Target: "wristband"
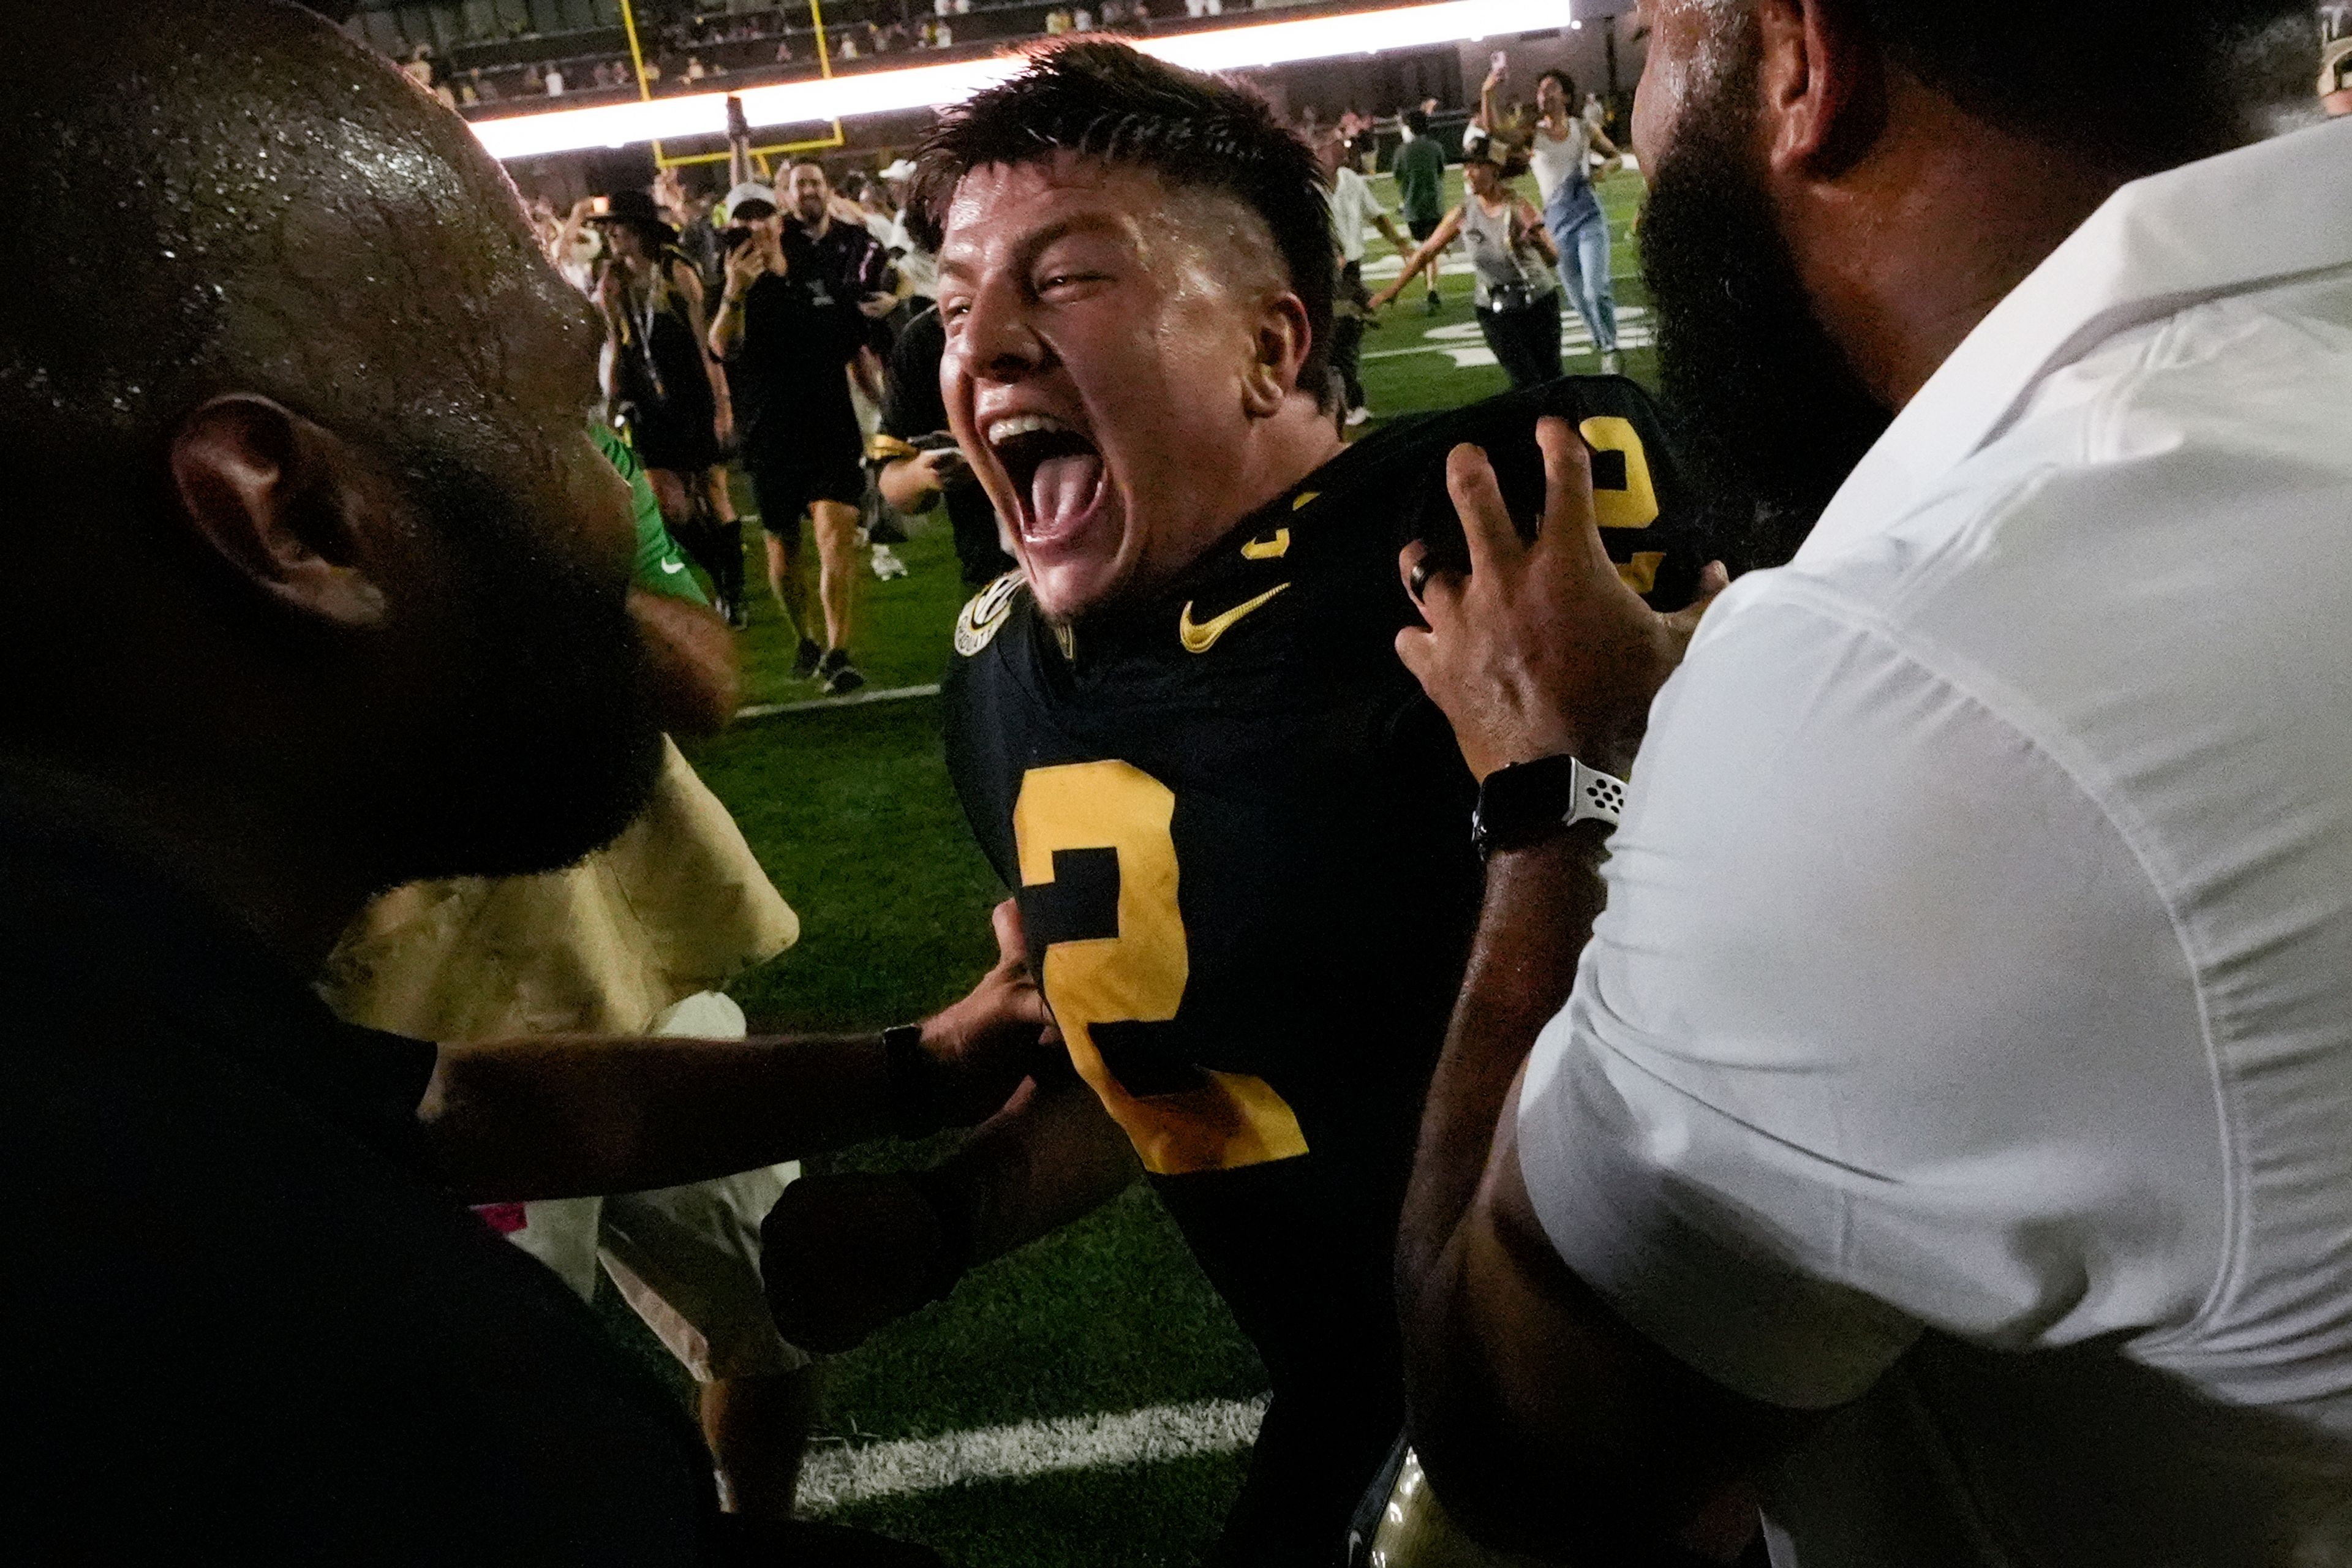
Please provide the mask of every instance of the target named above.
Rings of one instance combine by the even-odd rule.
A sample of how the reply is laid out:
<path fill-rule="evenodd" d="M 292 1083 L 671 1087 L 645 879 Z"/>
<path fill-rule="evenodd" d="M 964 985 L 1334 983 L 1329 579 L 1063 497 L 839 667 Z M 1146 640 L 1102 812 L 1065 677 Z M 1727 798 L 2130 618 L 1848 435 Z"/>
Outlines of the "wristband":
<path fill-rule="evenodd" d="M 944 1123 L 938 1106 L 937 1067 L 923 1047 L 921 1025 L 910 1024 L 885 1028 L 881 1037 L 885 1053 L 890 1122 L 895 1135 L 903 1139 L 919 1139 L 939 1131 Z"/>

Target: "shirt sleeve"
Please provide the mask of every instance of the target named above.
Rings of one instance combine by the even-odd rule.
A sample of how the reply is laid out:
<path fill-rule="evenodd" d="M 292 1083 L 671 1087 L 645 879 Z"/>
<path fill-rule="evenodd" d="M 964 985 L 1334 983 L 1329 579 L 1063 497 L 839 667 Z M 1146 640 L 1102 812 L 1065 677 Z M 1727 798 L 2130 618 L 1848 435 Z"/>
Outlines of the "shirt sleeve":
<path fill-rule="evenodd" d="M 632 586 L 708 607 L 708 601 L 665 523 L 656 497 L 635 452 L 609 427 L 598 420 L 591 427 L 602 453 L 630 487 L 636 534 L 636 544 L 632 578 Z"/>
<path fill-rule="evenodd" d="M 1783 1407 L 1824 1408 L 1858 1396 L 1927 1328 L 2000 1349 L 2042 1348 L 2191 1321 L 2219 1276 L 2226 1195 L 2213 1083 L 2192 974 L 2162 899 L 2088 782 L 2062 765 L 2031 718 L 2000 710 L 1874 627 L 1752 579 L 1717 605 L 1685 668 L 1662 693 L 1606 870 L 1608 899 L 1568 1005 L 1538 1041 L 1520 1093 L 1517 1158 L 1538 1215 L 1559 1256 L 1638 1330 L 1720 1384 Z"/>

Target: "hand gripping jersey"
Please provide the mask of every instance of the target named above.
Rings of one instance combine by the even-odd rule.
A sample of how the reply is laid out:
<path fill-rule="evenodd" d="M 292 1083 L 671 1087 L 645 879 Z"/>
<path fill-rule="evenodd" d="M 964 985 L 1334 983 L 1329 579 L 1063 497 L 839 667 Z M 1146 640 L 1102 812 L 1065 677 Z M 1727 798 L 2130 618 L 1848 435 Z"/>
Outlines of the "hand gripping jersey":
<path fill-rule="evenodd" d="M 1651 403 L 1631 381 L 1565 380 L 1452 414 L 1404 423 L 1354 446 L 1240 524 L 1168 590 L 1059 629 L 1045 622 L 1017 575 L 999 580 L 962 612 L 944 703 L 950 767 L 982 847 L 1018 898 L 1033 962 L 1077 1070 L 1127 1132 L 1205 1268 L 1269 1363 L 1278 1410 L 1295 1391 L 1349 1388 L 1370 1434 L 1351 1487 L 1360 1489 L 1394 1436 L 1400 1412 L 1389 1260 L 1423 1096 L 1460 978 L 1482 883 L 1467 826 L 1475 791 L 1444 721 L 1394 656 L 1393 638 L 1417 615 L 1399 579 L 1398 551 L 1414 536 L 1458 560 L 1463 542 L 1443 481 L 1447 452 L 1465 439 L 1487 447 L 1515 516 L 1531 531 L 1543 485 L 1532 429 L 1539 413 L 1567 415 L 1592 447 L 1600 517 L 1623 575 L 1664 607 L 1686 602 L 1704 558 L 1698 524 Z"/>

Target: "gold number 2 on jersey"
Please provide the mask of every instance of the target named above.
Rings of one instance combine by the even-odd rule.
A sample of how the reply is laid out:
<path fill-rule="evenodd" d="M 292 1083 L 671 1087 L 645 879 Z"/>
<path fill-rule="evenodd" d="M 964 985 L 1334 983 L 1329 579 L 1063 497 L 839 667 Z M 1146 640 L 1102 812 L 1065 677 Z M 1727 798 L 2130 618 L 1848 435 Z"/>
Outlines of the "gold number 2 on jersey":
<path fill-rule="evenodd" d="M 1179 869 L 1171 828 L 1176 797 L 1164 784 L 1126 762 L 1108 761 L 1034 769 L 1026 773 L 1013 816 L 1023 885 L 1032 889 L 1054 882 L 1055 853 L 1090 849 L 1116 852 L 1118 881 L 1116 935 L 1053 942 L 1045 951 L 1041 983 L 1076 1068 L 1130 1138 L 1147 1169 L 1160 1175 L 1235 1168 L 1302 1155 L 1307 1146 L 1295 1114 L 1270 1085 L 1254 1077 L 1205 1070 L 1204 1086 L 1165 1094 L 1132 1096 L 1109 1070 L 1092 1036 L 1096 1026 L 1122 1022 L 1162 1023 L 1177 1016 L 1190 976 L 1190 952 L 1178 900 Z"/>

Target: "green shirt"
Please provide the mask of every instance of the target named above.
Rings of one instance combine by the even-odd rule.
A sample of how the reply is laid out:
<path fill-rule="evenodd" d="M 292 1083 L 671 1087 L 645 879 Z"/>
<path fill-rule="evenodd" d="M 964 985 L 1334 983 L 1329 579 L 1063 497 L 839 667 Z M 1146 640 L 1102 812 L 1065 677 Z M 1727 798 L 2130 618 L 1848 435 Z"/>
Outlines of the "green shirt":
<path fill-rule="evenodd" d="M 641 589 L 708 607 L 709 603 L 666 526 L 657 500 L 634 451 L 607 426 L 598 420 L 592 426 L 600 449 L 631 486 L 636 523 L 637 543 L 632 585 Z"/>
<path fill-rule="evenodd" d="M 1391 168 L 1399 185 L 1401 211 L 1407 223 L 1435 223 L 1444 217 L 1442 189 L 1445 163 L 1444 149 L 1433 136 L 1424 135 L 1404 144 L 1395 155 Z"/>

